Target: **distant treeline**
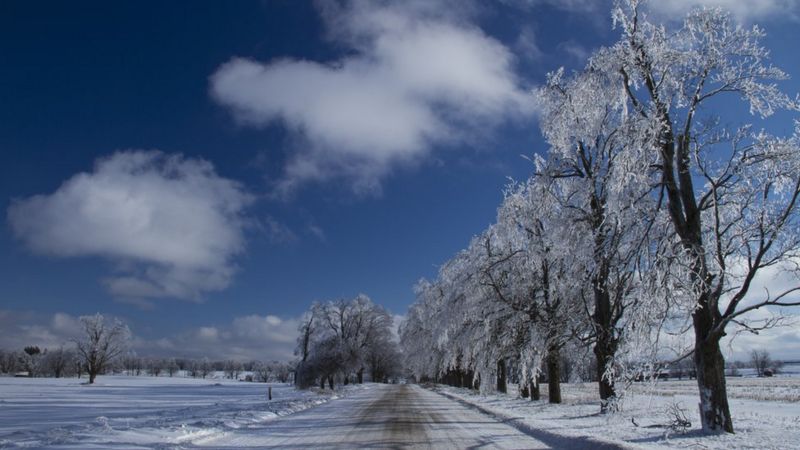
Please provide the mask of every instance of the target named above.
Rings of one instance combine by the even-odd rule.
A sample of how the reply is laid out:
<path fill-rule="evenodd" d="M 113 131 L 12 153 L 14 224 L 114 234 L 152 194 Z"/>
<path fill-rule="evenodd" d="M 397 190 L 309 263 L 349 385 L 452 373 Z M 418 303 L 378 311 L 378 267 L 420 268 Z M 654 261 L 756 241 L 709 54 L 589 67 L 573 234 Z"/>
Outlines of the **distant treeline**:
<path fill-rule="evenodd" d="M 105 370 L 106 374 L 112 373 L 136 376 L 180 376 L 200 378 L 206 378 L 222 374 L 225 378 L 261 382 L 290 382 L 294 367 L 289 362 L 252 360 L 243 362 L 234 360 L 212 360 L 208 359 L 143 357 L 130 353 L 117 359 Z M 0 374 L 16 376 L 39 377 L 81 377 L 87 373 L 83 363 L 74 348 L 62 346 L 57 348 L 40 348 L 36 346 L 28 346 L 20 350 L 8 350 L 0 349 Z"/>

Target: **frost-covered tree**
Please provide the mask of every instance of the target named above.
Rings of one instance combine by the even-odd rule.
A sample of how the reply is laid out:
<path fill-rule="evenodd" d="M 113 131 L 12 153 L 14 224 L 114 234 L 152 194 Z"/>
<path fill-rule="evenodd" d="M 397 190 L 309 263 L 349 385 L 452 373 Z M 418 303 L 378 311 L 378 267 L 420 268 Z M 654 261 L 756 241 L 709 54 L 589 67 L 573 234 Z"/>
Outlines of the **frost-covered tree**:
<path fill-rule="evenodd" d="M 630 310 L 641 307 L 647 297 L 635 292 L 643 248 L 648 244 L 648 234 L 655 219 L 651 216 L 655 204 L 647 195 L 650 189 L 648 174 L 653 158 L 642 152 L 642 146 L 635 143 L 627 133 L 630 126 L 624 113 L 625 99 L 619 95 L 616 83 L 619 75 L 594 70 L 589 69 L 568 78 L 562 69 L 549 75 L 546 85 L 536 92 L 542 110 L 541 129 L 549 145 L 547 158 L 536 158 L 536 177 L 549 185 L 548 193 L 558 205 L 562 227 L 572 228 L 571 236 L 581 236 L 569 250 L 572 258 L 585 268 L 584 273 L 573 273 L 572 281 L 586 287 L 579 293 L 591 326 L 585 339 L 592 342 L 602 411 L 616 403 L 615 371 L 618 353 L 631 322 L 626 315 Z"/>
<path fill-rule="evenodd" d="M 175 373 L 177 373 L 179 369 L 179 366 L 175 358 L 169 358 L 169 359 L 165 361 L 164 369 L 165 369 L 169 377 L 173 377 Z"/>
<path fill-rule="evenodd" d="M 197 365 L 200 376 L 204 379 L 210 375 L 214 372 L 214 368 L 211 362 L 208 357 L 204 357 Z"/>
<path fill-rule="evenodd" d="M 94 383 L 97 375 L 102 373 L 112 362 L 126 351 L 131 334 L 129 328 L 119 320 L 107 318 L 100 314 L 96 314 L 92 316 L 83 316 L 79 317 L 84 335 L 75 341 L 78 355 L 89 376 L 89 384 Z"/>
<path fill-rule="evenodd" d="M 42 357 L 42 350 L 37 346 L 26 346 L 21 355 L 21 365 L 27 372 L 29 377 L 35 377 L 39 369 L 40 361 Z"/>
<path fill-rule="evenodd" d="M 770 64 L 768 51 L 759 43 L 764 33 L 759 27 L 745 28 L 736 25 L 730 15 L 719 9 L 700 9 L 687 15 L 682 25 L 674 29 L 649 21 L 639 0 L 625 0 L 614 9 L 614 20 L 622 31 L 622 38 L 614 45 L 596 52 L 588 69 L 616 79 L 615 93 L 626 100 L 618 114 L 626 121 L 625 134 L 632 157 L 646 152 L 645 160 L 652 161 L 653 195 L 671 224 L 659 270 L 666 270 L 675 288 L 670 301 L 677 303 L 684 299 L 695 336 L 693 359 L 696 367 L 702 425 L 705 430 L 733 432 L 724 375 L 724 360 L 719 344 L 731 323 L 754 330 L 775 324 L 748 320 L 748 313 L 759 308 L 800 304 L 793 295 L 800 287 L 800 283 L 778 292 L 751 292 L 752 281 L 766 270 L 796 274 L 800 237 L 798 230 L 797 200 L 800 195 L 800 126 L 792 137 L 777 137 L 748 124 L 733 129 L 711 113 L 724 95 L 741 99 L 754 117 L 766 118 L 779 110 L 798 110 L 797 102 L 780 91 L 776 82 L 787 78 L 785 73 Z"/>
<path fill-rule="evenodd" d="M 238 379 L 242 369 L 241 363 L 239 361 L 231 360 L 227 360 L 224 364 L 224 368 L 225 376 L 230 379 Z"/>
<path fill-rule="evenodd" d="M 509 370 L 516 370 L 514 378 L 521 380 L 522 392 L 538 392 L 538 375 L 543 357 L 547 362 L 551 402 L 560 402 L 560 351 L 581 326 L 574 275 L 583 270 L 566 247 L 573 244 L 561 225 L 563 221 L 557 216 L 558 206 L 540 192 L 545 187 L 534 180 L 510 188 L 498 213 L 498 222 L 471 240 L 469 246 L 443 265 L 435 282 L 421 282 L 417 288 L 417 301 L 411 308 L 400 332 L 407 366 L 417 378 L 431 378 L 458 385 L 478 385 L 482 391 L 505 390 Z"/>
<path fill-rule="evenodd" d="M 70 363 L 75 358 L 73 351 L 69 349 L 65 349 L 63 345 L 58 348 L 47 352 L 44 357 L 44 364 L 50 374 L 56 378 L 59 378 L 65 375 Z"/>
<path fill-rule="evenodd" d="M 581 334 L 585 321 L 581 315 L 580 302 L 586 288 L 581 282 L 587 270 L 586 259 L 581 257 L 583 249 L 589 247 L 586 234 L 577 232 L 568 219 L 565 207 L 554 193 L 556 179 L 544 177 L 533 177 L 528 182 L 510 186 L 498 213 L 498 224 L 495 228 L 502 244 L 494 247 L 507 249 L 499 252 L 495 258 L 499 258 L 483 271 L 485 281 L 503 304 L 524 315 L 532 333 L 537 333 L 545 360 L 548 382 L 549 402 L 560 403 L 561 351 L 574 337 Z M 498 250 L 486 250 L 491 253 Z"/>
<path fill-rule="evenodd" d="M 391 341 L 393 321 L 391 316 L 385 308 L 374 303 L 366 295 L 360 295 L 353 299 L 332 301 L 323 304 L 315 303 L 307 313 L 301 323 L 296 353 L 301 359 L 297 367 L 297 383 L 302 386 L 308 386 L 319 378 L 323 384 L 326 379 L 332 387 L 335 377 L 339 376 L 346 385 L 353 375 L 358 383 L 363 382 L 363 375 L 368 365 L 367 357 L 373 343 Z"/>

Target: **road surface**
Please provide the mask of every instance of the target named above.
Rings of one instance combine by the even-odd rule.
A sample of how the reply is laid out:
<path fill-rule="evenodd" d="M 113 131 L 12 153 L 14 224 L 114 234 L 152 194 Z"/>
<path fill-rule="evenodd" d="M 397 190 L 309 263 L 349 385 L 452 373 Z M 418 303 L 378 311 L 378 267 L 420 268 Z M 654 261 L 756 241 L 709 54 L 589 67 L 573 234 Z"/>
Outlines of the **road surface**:
<path fill-rule="evenodd" d="M 523 432 L 467 405 L 414 385 L 376 385 L 365 390 L 305 411 L 266 423 L 258 427 L 238 430 L 195 445 L 219 448 L 305 449 L 312 448 L 349 449 L 360 448 L 379 449 L 513 449 L 598 448 L 597 443 L 578 438 L 566 438 L 543 431 Z"/>

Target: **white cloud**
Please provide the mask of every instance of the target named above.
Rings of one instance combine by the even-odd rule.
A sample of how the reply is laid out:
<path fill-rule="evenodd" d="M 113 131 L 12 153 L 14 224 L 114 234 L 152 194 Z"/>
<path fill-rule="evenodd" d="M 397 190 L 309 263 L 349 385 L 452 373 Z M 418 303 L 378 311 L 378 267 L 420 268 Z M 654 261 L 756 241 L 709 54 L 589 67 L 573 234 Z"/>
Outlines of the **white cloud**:
<path fill-rule="evenodd" d="M 230 322 L 197 327 L 177 333 L 152 339 L 145 339 L 135 333 L 130 348 L 142 357 L 179 357 L 200 358 L 207 357 L 213 360 L 235 359 L 240 360 L 278 360 L 287 361 L 292 358 L 299 320 L 295 318 L 282 318 L 272 315 L 251 315 L 233 318 Z M 65 313 L 57 313 L 49 317 L 44 317 L 28 312 L 0 310 L 0 349 L 11 350 L 20 350 L 26 346 L 32 345 L 52 349 L 62 345 L 71 346 L 74 339 L 81 337 L 82 332 L 78 318 Z"/>
<path fill-rule="evenodd" d="M 8 211 L 8 218 L 15 235 L 36 253 L 61 257 L 101 256 L 115 263 L 114 273 L 103 281 L 110 292 L 118 297 L 140 298 L 172 297 L 198 300 L 204 292 L 224 289 L 230 283 L 236 268 L 232 258 L 244 250 L 244 232 L 247 222 L 242 213 L 253 198 L 237 183 L 218 176 L 211 164 L 203 160 L 165 154 L 157 151 L 126 151 L 98 160 L 93 172 L 77 174 L 65 182 L 52 194 L 35 196 L 13 202 Z"/>
<path fill-rule="evenodd" d="M 320 241 L 325 243 L 327 239 L 324 229 L 317 225 L 313 223 L 309 223 L 307 227 L 309 233 L 310 233 Z"/>
<path fill-rule="evenodd" d="M 285 224 L 267 215 L 262 222 L 264 228 L 271 243 L 276 244 L 286 244 L 294 242 L 298 240 L 298 236 Z"/>
<path fill-rule="evenodd" d="M 229 323 L 219 323 L 203 326 L 180 333 L 149 341 L 140 339 L 136 344 L 137 351 L 140 355 L 163 356 L 179 356 L 197 358 L 251 360 L 291 360 L 295 346 L 299 321 L 295 318 L 283 318 L 273 315 L 254 315 L 234 317 Z"/>
<path fill-rule="evenodd" d="M 681 21 L 687 12 L 699 7 L 721 7 L 731 12 L 736 19 L 744 23 L 779 18 L 797 20 L 800 7 L 800 0 L 646 0 L 642 3 L 646 9 L 657 15 L 659 19 Z M 587 15 L 600 15 L 606 18 L 610 17 L 609 12 L 614 3 L 612 0 L 500 0 L 506 3 L 526 8 L 534 8 L 546 6 L 572 13 Z"/>
<path fill-rule="evenodd" d="M 731 12 L 740 22 L 748 22 L 776 18 L 796 18 L 800 7 L 800 0 L 660 0 L 648 2 L 648 8 L 661 16 L 678 19 L 682 18 L 688 11 L 698 7 L 721 7 Z"/>
<path fill-rule="evenodd" d="M 455 129 L 488 129 L 499 121 L 524 116 L 532 111 L 532 102 L 514 74 L 512 54 L 505 46 L 468 23 L 457 7 L 443 8 L 436 2 L 411 2 L 389 6 L 363 2 L 347 2 L 344 7 L 325 6 L 322 11 L 331 40 L 352 50 L 352 54 L 330 63 L 284 58 L 266 63 L 236 57 L 219 68 L 211 77 L 211 94 L 216 101 L 228 108 L 241 123 L 254 126 L 281 124 L 303 139 L 304 146 L 291 155 L 278 190 L 286 194 L 305 182 L 343 178 L 351 182 L 355 191 L 368 192 L 380 189 L 380 180 L 396 164 L 413 163 L 424 157 L 434 144 L 454 142 L 469 134 Z"/>
<path fill-rule="evenodd" d="M 43 318 L 29 312 L 0 310 L 0 349 L 11 350 L 20 350 L 26 346 L 36 345 L 43 349 L 48 348 L 53 349 L 62 346 L 70 346 L 72 341 L 81 336 L 82 330 L 81 325 L 78 319 L 67 314 L 59 312 L 48 318 Z"/>
<path fill-rule="evenodd" d="M 591 51 L 576 41 L 572 39 L 558 43 L 557 48 L 567 54 L 577 62 L 581 64 L 585 64 L 591 54 Z"/>
<path fill-rule="evenodd" d="M 609 11 L 612 2 L 607 0 L 606 1 L 596 0 L 501 0 L 501 2 L 515 6 L 530 9 L 545 6 L 573 13 L 594 13 L 598 11 Z"/>

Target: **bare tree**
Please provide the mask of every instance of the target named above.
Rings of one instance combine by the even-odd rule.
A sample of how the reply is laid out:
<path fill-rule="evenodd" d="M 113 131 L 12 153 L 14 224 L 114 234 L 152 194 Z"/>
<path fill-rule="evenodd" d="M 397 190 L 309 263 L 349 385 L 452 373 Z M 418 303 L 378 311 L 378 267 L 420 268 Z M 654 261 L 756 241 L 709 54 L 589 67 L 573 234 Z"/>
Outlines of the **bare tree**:
<path fill-rule="evenodd" d="M 157 358 L 150 358 L 147 362 L 147 370 L 151 376 L 159 376 L 163 369 L 164 365 L 164 360 Z"/>
<path fill-rule="evenodd" d="M 207 357 L 204 357 L 202 361 L 200 362 L 199 367 L 200 376 L 205 379 L 205 378 L 213 372 L 213 366 Z"/>
<path fill-rule="evenodd" d="M 179 370 L 179 367 L 175 359 L 176 358 L 168 358 L 170 359 L 166 361 L 165 366 L 165 370 L 166 370 L 169 377 L 173 377 L 175 373 Z"/>
<path fill-rule="evenodd" d="M 58 349 L 47 352 L 45 359 L 45 364 L 48 370 L 55 378 L 59 378 L 64 375 L 64 373 L 70 362 L 74 357 L 70 350 L 66 350 L 62 345 Z"/>
<path fill-rule="evenodd" d="M 83 337 L 75 341 L 78 355 L 89 376 L 89 384 L 93 384 L 98 374 L 103 373 L 109 364 L 125 352 L 131 335 L 128 327 L 118 319 L 107 318 L 98 313 L 92 316 L 83 316 L 79 318 L 84 332 Z"/>
<path fill-rule="evenodd" d="M 225 362 L 224 368 L 225 376 L 230 379 L 238 379 L 239 375 L 241 371 L 241 363 L 237 361 L 233 360 L 229 360 Z"/>
<path fill-rule="evenodd" d="M 763 377 L 772 364 L 772 360 L 768 351 L 763 349 L 754 349 L 751 353 L 751 362 L 756 371 L 758 377 Z"/>

